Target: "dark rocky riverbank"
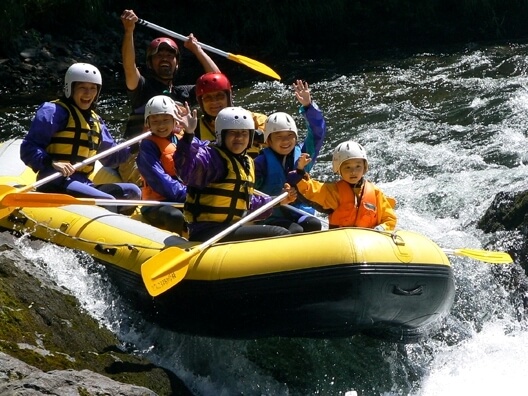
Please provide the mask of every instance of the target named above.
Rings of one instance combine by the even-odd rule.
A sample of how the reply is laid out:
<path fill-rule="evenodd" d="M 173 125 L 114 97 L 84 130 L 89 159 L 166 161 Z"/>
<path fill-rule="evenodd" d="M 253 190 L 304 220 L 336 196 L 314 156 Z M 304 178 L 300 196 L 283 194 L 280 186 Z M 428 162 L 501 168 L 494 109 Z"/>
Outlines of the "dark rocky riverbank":
<path fill-rule="evenodd" d="M 504 244 L 514 259 L 521 264 L 528 274 L 528 190 L 526 191 L 514 192 L 510 193 L 504 192 L 499 192 L 486 212 L 478 222 L 478 227 L 487 233 L 493 233 L 495 241 Z"/>
<path fill-rule="evenodd" d="M 92 63 L 98 67 L 103 75 L 103 84 L 113 83 L 121 72 L 121 60 L 120 47 L 121 37 L 120 24 L 113 29 L 108 29 L 104 36 L 98 36 L 91 33 L 85 35 L 85 40 L 72 39 L 66 36 L 53 36 L 32 30 L 27 32 L 16 40 L 16 49 L 11 53 L 9 58 L 0 59 L 0 92 L 5 99 L 14 96 L 31 94 L 40 91 L 58 90 L 62 87 L 65 70 L 74 62 L 85 62 Z"/>
<path fill-rule="evenodd" d="M 22 103 L 25 96 L 42 96 L 42 100 L 53 98 L 62 92 L 64 75 L 69 66 L 76 62 L 82 62 L 91 63 L 100 69 L 103 79 L 103 92 L 119 91 L 124 92 L 125 87 L 121 57 L 121 46 L 123 30 L 120 20 L 116 20 L 114 25 L 108 27 L 104 34 L 93 32 L 79 33 L 80 39 L 64 36 L 46 34 L 33 30 L 27 31 L 21 36 L 15 40 L 15 49 L 6 57 L 0 60 L 0 104 L 15 100 Z M 198 62 L 190 52 L 183 48 L 183 44 L 179 42 L 182 54 L 182 66 L 178 73 L 178 80 L 185 84 L 193 83 L 202 70 Z M 135 31 L 136 59 L 139 67 L 144 67 L 145 50 L 149 42 L 160 34 L 147 28 L 137 27 Z M 224 60 L 215 55 L 215 61 L 224 68 L 233 67 Z"/>

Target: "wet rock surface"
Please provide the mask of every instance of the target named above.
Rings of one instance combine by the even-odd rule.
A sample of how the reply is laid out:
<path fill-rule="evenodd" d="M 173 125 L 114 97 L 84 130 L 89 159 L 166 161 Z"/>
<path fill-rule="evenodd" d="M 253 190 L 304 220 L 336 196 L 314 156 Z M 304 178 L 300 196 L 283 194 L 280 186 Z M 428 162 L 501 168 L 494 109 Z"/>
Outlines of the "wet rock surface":
<path fill-rule="evenodd" d="M 507 248 L 512 257 L 517 262 L 528 272 L 528 190 L 517 192 L 499 192 L 495 197 L 492 203 L 478 223 L 478 228 L 487 233 L 495 233 L 493 239 L 496 241 L 501 241 Z"/>
<path fill-rule="evenodd" d="M 43 270 L 24 258 L 14 244 L 14 236 L 7 232 L 0 232 L 0 330 L 0 395 L 7 395 L 74 395 L 187 395 L 191 394 L 180 380 L 172 373 L 147 361 L 124 347 L 112 332 L 104 328 L 81 308 L 77 300 L 65 289 L 53 283 Z"/>
<path fill-rule="evenodd" d="M 103 78 L 103 92 L 118 91 L 125 92 L 125 87 L 121 55 L 121 47 L 123 35 L 122 23 L 116 17 L 113 24 L 106 29 L 104 33 L 90 32 L 77 32 L 76 37 L 61 35 L 44 34 L 37 31 L 28 31 L 23 35 L 15 40 L 15 49 L 7 55 L 0 56 L 0 103 L 7 103 L 14 100 L 18 103 L 22 103 L 25 96 L 39 94 L 44 100 L 62 93 L 64 75 L 69 66 L 76 62 L 92 63 L 100 70 Z M 179 69 L 177 79 L 183 84 L 193 83 L 202 72 L 201 66 L 192 54 L 179 43 L 182 54 L 181 62 L 184 67 Z M 161 34 L 149 29 L 138 26 L 134 32 L 136 52 L 136 60 L 138 67 L 145 68 L 145 50 L 152 39 Z M 215 61 L 224 63 L 221 58 L 215 57 Z"/>
<path fill-rule="evenodd" d="M 50 395 L 85 394 L 90 395 L 94 394 L 136 396 L 143 396 L 156 395 L 156 393 L 146 388 L 117 382 L 106 377 L 88 370 L 55 370 L 44 372 L 35 367 L 26 364 L 10 356 L 0 352 L 0 395 L 32 395 L 41 394 Z"/>

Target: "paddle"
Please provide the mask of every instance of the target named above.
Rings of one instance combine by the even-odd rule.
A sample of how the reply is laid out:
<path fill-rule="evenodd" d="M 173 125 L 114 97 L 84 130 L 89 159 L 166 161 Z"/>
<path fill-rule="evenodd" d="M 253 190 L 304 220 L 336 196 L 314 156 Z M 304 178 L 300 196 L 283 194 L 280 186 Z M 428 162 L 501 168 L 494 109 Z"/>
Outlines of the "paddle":
<path fill-rule="evenodd" d="M 450 255 L 466 257 L 474 259 L 480 261 L 492 264 L 508 264 L 513 263 L 511 256 L 506 252 L 496 251 L 492 251 L 476 249 L 462 248 L 457 249 L 442 249 L 445 254 Z"/>
<path fill-rule="evenodd" d="M 14 210 L 13 206 L 4 206 L 3 201 L 9 194 L 16 193 L 22 193 L 34 189 L 62 176 L 62 173 L 56 172 L 44 178 L 24 187 L 17 188 L 6 185 L 0 185 L 0 198 L 2 203 L 0 206 L 0 219 L 6 216 Z M 73 165 L 74 169 L 77 170 L 85 166 L 93 163 L 113 153 L 121 150 L 151 135 L 151 132 L 149 131 L 127 141 L 121 143 L 111 148 Z"/>
<path fill-rule="evenodd" d="M 226 52 L 202 43 L 198 43 L 203 49 L 211 52 L 246 66 L 261 73 L 276 79 L 279 80 L 281 79 L 279 75 L 269 67 L 253 59 L 247 57 Z M 139 18 L 137 23 L 144 26 L 154 29 L 166 35 L 171 36 L 183 41 L 187 41 L 188 37 L 169 30 L 157 25 Z"/>
<path fill-rule="evenodd" d="M 169 205 L 177 207 L 183 207 L 184 203 L 147 200 L 106 199 L 84 198 L 77 198 L 66 194 L 52 193 L 10 193 L 1 200 L 2 206 L 17 207 L 58 207 L 68 205 L 88 205 L 111 206 L 128 206 L 135 205 L 146 206 Z"/>
<path fill-rule="evenodd" d="M 142 264 L 141 271 L 144 283 L 148 291 L 151 296 L 156 296 L 168 290 L 180 282 L 186 275 L 189 265 L 190 260 L 195 256 L 235 230 L 244 224 L 252 220 L 281 201 L 288 196 L 288 192 L 284 192 L 261 207 L 230 226 L 212 238 L 197 246 L 192 247 L 185 250 L 177 247 L 170 247 L 153 256 Z"/>
<path fill-rule="evenodd" d="M 292 205 L 288 204 L 289 205 L 282 205 L 292 211 L 297 213 L 301 215 L 308 215 L 313 217 L 317 217 L 312 214 L 296 207 Z M 254 190 L 254 192 L 257 196 L 258 195 L 265 197 L 270 197 L 269 195 L 265 193 L 258 190 Z M 328 224 L 322 219 L 318 219 L 322 222 Z"/>

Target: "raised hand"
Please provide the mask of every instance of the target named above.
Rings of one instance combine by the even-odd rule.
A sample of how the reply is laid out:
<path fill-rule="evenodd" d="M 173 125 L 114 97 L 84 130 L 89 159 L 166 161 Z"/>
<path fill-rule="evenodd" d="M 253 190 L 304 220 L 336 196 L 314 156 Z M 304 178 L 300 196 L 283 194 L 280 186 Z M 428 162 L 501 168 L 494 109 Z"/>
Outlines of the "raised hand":
<path fill-rule="evenodd" d="M 184 106 L 180 106 L 176 105 L 177 111 L 175 115 L 177 122 L 184 127 L 186 133 L 193 134 L 195 129 L 196 129 L 198 120 L 197 115 L 197 110 L 195 109 L 191 111 L 188 103 L 186 102 Z"/>
<path fill-rule="evenodd" d="M 121 15 L 120 17 L 123 24 L 125 30 L 134 30 L 135 26 L 135 24 L 138 20 L 138 18 L 134 12 L 133 10 L 129 10 L 125 9 Z"/>
<path fill-rule="evenodd" d="M 194 54 L 201 49 L 201 48 L 197 39 L 193 34 L 192 32 L 188 37 L 188 40 L 184 42 L 184 47 L 186 48 Z"/>
<path fill-rule="evenodd" d="M 311 103 L 311 96 L 310 91 L 308 85 L 308 83 L 301 80 L 296 80 L 296 82 L 292 85 L 297 99 L 302 105 L 306 107 L 310 105 Z"/>
<path fill-rule="evenodd" d="M 297 169 L 302 170 L 310 163 L 312 159 L 308 153 L 301 153 L 301 154 L 297 162 Z"/>

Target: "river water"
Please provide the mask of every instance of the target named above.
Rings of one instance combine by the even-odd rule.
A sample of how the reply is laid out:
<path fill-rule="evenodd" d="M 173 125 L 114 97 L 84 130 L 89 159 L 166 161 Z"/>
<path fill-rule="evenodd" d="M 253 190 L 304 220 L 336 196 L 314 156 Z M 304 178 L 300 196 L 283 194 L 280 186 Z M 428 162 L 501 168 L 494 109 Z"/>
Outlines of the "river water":
<path fill-rule="evenodd" d="M 328 137 L 312 175 L 321 180 L 331 180 L 331 151 L 340 141 L 355 139 L 367 148 L 370 163 L 369 178 L 398 200 L 399 227 L 424 233 L 444 248 L 454 249 L 464 247 L 502 249 L 508 236 L 485 235 L 475 225 L 498 191 L 516 191 L 528 188 L 527 178 L 528 72 L 527 43 L 493 45 L 473 45 L 460 48 L 356 57 L 346 54 L 334 60 L 289 60 L 273 66 L 289 84 L 296 78 L 305 78 L 310 84 L 314 98 L 323 110 L 329 126 Z M 451 258 L 455 273 L 456 297 L 452 310 L 440 332 L 429 339 L 413 345 L 398 345 L 358 336 L 343 339 L 319 340 L 278 338 L 248 341 L 230 341 L 188 336 L 169 332 L 147 323 L 130 311 L 108 283 L 103 269 L 88 257 L 44 243 L 40 251 L 34 250 L 24 237 L 17 244 L 23 254 L 43 266 L 55 281 L 71 289 L 88 311 L 118 334 L 121 340 L 156 363 L 175 372 L 196 395 L 353 395 L 354 391 L 361 395 L 479 395 L 520 394 L 526 392 L 525 373 L 528 368 L 528 322 L 519 292 L 504 285 L 520 272 L 517 265 L 493 265 L 458 257 Z M 235 85 L 235 101 L 252 110 L 267 113 L 278 110 L 296 113 L 296 104 L 289 85 L 262 80 Z M 0 107 L 0 140 L 23 136 L 40 99 Z M 122 93 L 104 94 L 100 112 L 113 128 L 119 128 L 126 114 L 126 99 Z"/>

